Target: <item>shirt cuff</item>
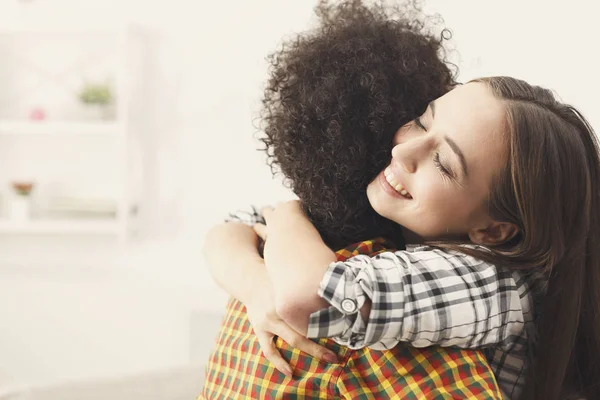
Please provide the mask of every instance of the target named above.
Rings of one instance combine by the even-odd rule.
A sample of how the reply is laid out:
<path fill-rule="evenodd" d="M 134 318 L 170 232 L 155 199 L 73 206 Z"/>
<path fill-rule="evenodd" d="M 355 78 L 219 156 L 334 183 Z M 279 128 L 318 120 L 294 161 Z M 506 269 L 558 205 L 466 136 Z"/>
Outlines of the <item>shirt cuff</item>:
<path fill-rule="evenodd" d="M 320 284 L 318 294 L 331 305 L 329 308 L 320 310 L 310 315 L 307 336 L 311 338 L 332 338 L 338 343 L 353 349 L 365 348 L 365 334 L 367 326 L 360 313 L 360 309 L 364 304 L 366 299 L 365 294 L 360 284 L 356 282 L 357 272 L 340 261 L 330 264 Z"/>

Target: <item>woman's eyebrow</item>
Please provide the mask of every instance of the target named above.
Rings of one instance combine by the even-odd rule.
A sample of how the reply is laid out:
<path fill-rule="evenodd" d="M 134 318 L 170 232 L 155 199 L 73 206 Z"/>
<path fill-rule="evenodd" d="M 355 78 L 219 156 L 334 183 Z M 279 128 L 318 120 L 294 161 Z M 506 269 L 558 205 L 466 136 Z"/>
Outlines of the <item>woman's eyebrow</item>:
<path fill-rule="evenodd" d="M 464 155 L 460 148 L 454 140 L 447 136 L 444 137 L 444 138 L 446 142 L 447 142 L 449 146 L 457 156 L 459 158 L 462 169 L 463 172 L 465 176 L 468 176 L 468 172 L 467 167 L 466 160 Z"/>
<path fill-rule="evenodd" d="M 435 100 L 431 101 L 428 105 L 428 106 L 431 110 L 432 116 L 432 118 L 435 118 Z"/>

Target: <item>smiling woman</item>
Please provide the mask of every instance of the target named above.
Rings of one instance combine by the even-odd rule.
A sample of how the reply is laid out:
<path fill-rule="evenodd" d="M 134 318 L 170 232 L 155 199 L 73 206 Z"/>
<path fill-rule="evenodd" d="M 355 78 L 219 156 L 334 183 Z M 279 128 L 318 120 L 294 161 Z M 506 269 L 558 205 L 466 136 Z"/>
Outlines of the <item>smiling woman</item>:
<path fill-rule="evenodd" d="M 431 103 L 423 115 L 401 127 L 395 135 L 391 164 L 367 187 L 367 196 L 374 209 L 381 215 L 403 226 L 406 233 L 419 242 L 438 238 L 461 239 L 489 233 L 497 241 L 506 241 L 516 233 L 513 225 L 491 220 L 486 211 L 490 185 L 495 174 L 506 162 L 507 142 L 503 133 L 505 111 L 501 102 L 496 99 L 490 89 L 481 83 L 470 83 L 459 87 Z"/>

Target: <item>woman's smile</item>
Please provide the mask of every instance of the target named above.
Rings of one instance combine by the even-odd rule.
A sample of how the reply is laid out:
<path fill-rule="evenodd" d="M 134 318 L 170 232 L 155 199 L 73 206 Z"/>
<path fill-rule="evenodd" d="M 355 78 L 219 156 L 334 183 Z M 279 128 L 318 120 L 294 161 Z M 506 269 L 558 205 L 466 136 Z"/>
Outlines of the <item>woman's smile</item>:
<path fill-rule="evenodd" d="M 377 179 L 385 192 L 391 196 L 405 200 L 412 200 L 412 196 L 404 187 L 393 174 L 389 166 L 385 170 L 380 173 Z"/>

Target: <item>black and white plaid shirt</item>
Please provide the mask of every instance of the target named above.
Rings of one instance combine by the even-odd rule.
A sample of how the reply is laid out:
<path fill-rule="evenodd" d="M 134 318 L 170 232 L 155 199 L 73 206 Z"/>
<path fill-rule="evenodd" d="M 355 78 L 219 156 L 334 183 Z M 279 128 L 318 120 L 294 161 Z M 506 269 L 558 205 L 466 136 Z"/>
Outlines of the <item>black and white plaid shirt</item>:
<path fill-rule="evenodd" d="M 525 274 L 500 268 L 459 252 L 453 252 L 422 246 L 403 251 L 387 252 L 373 257 L 358 255 L 346 261 L 331 263 L 320 284 L 319 295 L 332 306 L 311 314 L 308 330 L 308 338 L 331 338 L 343 345 L 355 349 L 367 346 L 376 350 L 390 349 L 402 341 L 416 347 L 435 345 L 468 348 L 483 348 L 505 398 L 518 398 L 524 386 L 527 366 L 536 340 L 534 308 L 546 290 L 546 276 L 536 272 Z M 257 209 L 253 208 L 250 212 L 241 211 L 230 215 L 229 220 L 252 225 L 264 221 Z M 367 297 L 372 302 L 368 320 L 364 320 L 359 312 Z"/>

